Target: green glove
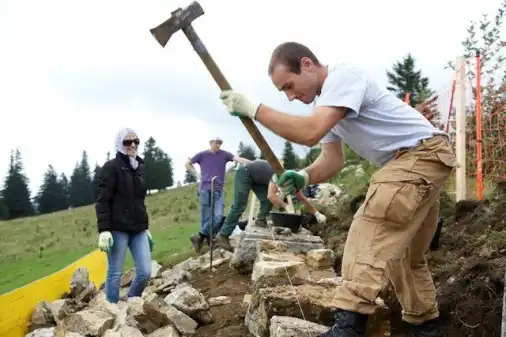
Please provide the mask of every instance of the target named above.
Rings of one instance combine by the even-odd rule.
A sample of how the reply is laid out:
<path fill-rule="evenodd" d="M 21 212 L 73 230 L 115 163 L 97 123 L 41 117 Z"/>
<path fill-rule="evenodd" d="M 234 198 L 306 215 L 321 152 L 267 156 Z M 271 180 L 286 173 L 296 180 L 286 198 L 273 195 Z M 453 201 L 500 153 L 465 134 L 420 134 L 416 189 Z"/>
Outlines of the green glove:
<path fill-rule="evenodd" d="M 308 185 L 309 181 L 309 176 L 307 172 L 303 170 L 298 171 L 292 170 L 287 170 L 278 178 L 274 173 L 273 180 L 281 189 L 284 195 L 291 194 L 302 189 Z"/>
<path fill-rule="evenodd" d="M 147 235 L 150 248 L 150 252 L 154 251 L 153 250 L 154 244 L 152 237 L 152 236 L 149 230 L 146 230 L 146 233 Z"/>

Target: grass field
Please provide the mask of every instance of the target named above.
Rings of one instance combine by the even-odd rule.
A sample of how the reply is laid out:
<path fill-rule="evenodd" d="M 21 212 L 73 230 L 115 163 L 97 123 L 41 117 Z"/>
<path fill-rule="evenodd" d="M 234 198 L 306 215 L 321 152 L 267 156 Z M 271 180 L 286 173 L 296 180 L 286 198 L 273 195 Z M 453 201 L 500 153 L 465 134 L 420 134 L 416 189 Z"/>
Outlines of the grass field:
<path fill-rule="evenodd" d="M 98 236 L 94 205 L 28 218 L 0 222 L 0 295 L 57 271 L 88 253 L 96 249 Z M 172 189 L 148 196 L 146 201 L 150 219 L 150 227 L 155 243 L 153 258 L 163 264 L 178 262 L 192 255 L 193 251 L 188 238 L 198 230 L 200 220 L 198 199 L 195 186 Z M 342 187 L 346 193 L 354 196 L 364 192 L 370 176 L 377 168 L 365 163 L 362 167 L 363 174 L 357 175 L 355 170 L 345 170 L 331 181 Z M 227 175 L 225 187 L 225 212 L 227 213 L 233 199 L 233 171 Z M 474 185 L 472 179 L 468 180 L 469 197 L 473 196 Z M 445 188 L 451 195 L 454 190 L 452 178 Z M 130 268 L 133 264 L 128 253 L 126 268 Z M 492 185 L 486 184 L 485 195 L 488 195 Z"/>
<path fill-rule="evenodd" d="M 62 268 L 97 248 L 98 236 L 94 205 L 32 217 L 0 222 L 0 295 L 52 273 Z M 191 255 L 193 251 L 189 239 L 198 229 L 200 219 L 197 194 L 195 186 L 172 189 L 148 196 L 146 202 L 150 218 L 150 227 L 155 243 L 153 258 L 161 263 L 169 263 L 184 259 Z M 226 213 L 233 199 L 232 187 L 233 181 L 233 174 L 228 174 L 225 187 Z M 126 268 L 130 268 L 133 264 L 130 254 L 128 254 Z"/>

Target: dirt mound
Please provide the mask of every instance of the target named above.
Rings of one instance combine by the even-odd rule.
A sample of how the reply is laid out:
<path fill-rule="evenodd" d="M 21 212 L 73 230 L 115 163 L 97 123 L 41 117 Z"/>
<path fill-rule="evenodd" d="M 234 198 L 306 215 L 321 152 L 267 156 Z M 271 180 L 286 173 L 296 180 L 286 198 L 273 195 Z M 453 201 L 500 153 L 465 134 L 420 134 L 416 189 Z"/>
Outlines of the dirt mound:
<path fill-rule="evenodd" d="M 438 289 L 438 297 L 444 333 L 448 336 L 485 336 L 489 337 L 500 336 L 502 316 L 502 297 L 504 289 L 504 278 L 506 266 L 506 195 L 505 184 L 500 184 L 493 197 L 482 202 L 466 202 L 455 205 L 444 194 L 441 199 L 441 214 L 445 220 L 440 239 L 440 250 L 428 253 L 428 261 Z M 340 219 L 329 219 L 332 225 L 320 225 L 311 223 L 307 226 L 314 234 L 322 237 L 327 247 L 333 249 L 338 257 L 341 257 L 348 229 L 352 219 L 353 210 L 349 209 Z M 405 336 L 405 328 L 400 320 L 400 308 L 394 296 L 387 297 L 391 310 L 392 336 Z M 341 259 L 337 258 L 335 269 L 339 274 Z M 357 205 L 351 205 L 353 209 Z"/>
<path fill-rule="evenodd" d="M 193 337 L 207 337 L 211 336 L 218 337 L 253 337 L 247 330 L 244 324 L 246 310 L 242 305 L 245 294 L 250 292 L 249 285 L 250 279 L 249 275 L 241 275 L 231 268 L 225 263 L 216 268 L 214 272 L 206 271 L 196 273 L 192 285 L 202 293 L 207 298 L 222 296 L 229 296 L 232 303 L 210 308 L 215 323 L 199 328 Z"/>

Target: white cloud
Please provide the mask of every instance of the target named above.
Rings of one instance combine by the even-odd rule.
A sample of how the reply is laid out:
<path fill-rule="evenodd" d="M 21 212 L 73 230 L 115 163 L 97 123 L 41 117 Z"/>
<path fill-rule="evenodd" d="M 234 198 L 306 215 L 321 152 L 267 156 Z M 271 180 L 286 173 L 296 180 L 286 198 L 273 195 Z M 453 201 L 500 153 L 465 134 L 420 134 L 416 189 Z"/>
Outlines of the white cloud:
<path fill-rule="evenodd" d="M 189 5 L 189 1 L 159 0 L 144 2 L 129 0 L 125 1 L 3 0 L 0 5 L 0 77 L 2 122 L 0 128 L 3 143 L 0 149 L 0 173 L 7 169 L 10 149 L 20 147 L 32 191 L 36 192 L 48 163 L 69 176 L 83 149 L 88 151 L 91 164 L 104 161 L 106 151 L 112 151 L 115 133 L 119 127 L 128 126 L 136 129 L 142 139 L 153 136 L 174 161 L 177 181 L 183 179 L 183 163 L 188 156 L 207 147 L 209 136 L 219 134 L 225 139 L 224 148 L 234 152 L 240 140 L 253 142 L 238 120 L 228 117 L 218 100 L 218 88 L 182 32 L 176 33 L 163 50 L 151 36 L 149 29 L 165 20 L 176 7 Z M 443 70 L 444 65 L 459 54 L 469 20 L 478 18 L 481 13 L 494 10 L 498 2 L 490 0 L 466 3 L 457 0 L 414 2 L 396 0 L 374 1 L 301 1 L 291 0 L 263 1 L 201 0 L 206 13 L 195 21 L 194 27 L 234 88 L 244 91 L 284 110 L 294 107 L 301 113 L 310 109 L 297 103 L 288 103 L 270 83 L 266 73 L 266 66 L 272 49 L 281 41 L 296 40 L 311 46 L 323 62 L 345 61 L 352 62 L 367 69 L 382 83 L 387 83 L 383 72 L 397 59 L 411 51 L 435 88 L 447 94 L 452 73 Z M 261 128 L 267 139 L 279 154 L 282 140 Z M 151 95 L 152 87 L 145 86 L 163 84 L 156 97 Z M 114 79 L 131 90 L 121 91 L 117 83 Z"/>

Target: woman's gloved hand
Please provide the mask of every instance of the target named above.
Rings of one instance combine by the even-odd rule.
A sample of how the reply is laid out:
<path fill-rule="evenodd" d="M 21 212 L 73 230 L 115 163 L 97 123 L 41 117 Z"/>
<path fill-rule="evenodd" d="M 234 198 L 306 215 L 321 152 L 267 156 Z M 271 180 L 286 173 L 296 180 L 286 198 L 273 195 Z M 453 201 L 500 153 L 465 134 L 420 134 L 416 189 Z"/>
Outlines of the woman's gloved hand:
<path fill-rule="evenodd" d="M 315 219 L 316 217 L 317 222 L 321 224 L 326 223 L 327 218 L 323 214 L 318 211 L 315 214 L 314 212 Z"/>
<path fill-rule="evenodd" d="M 154 247 L 154 243 L 152 237 L 152 236 L 149 230 L 146 230 L 146 232 L 148 239 L 150 248 L 150 252 L 152 252 Z"/>
<path fill-rule="evenodd" d="M 105 252 L 108 253 L 111 249 L 114 243 L 114 241 L 112 235 L 110 231 L 104 231 L 99 234 L 99 240 L 98 245 L 100 250 Z"/>

